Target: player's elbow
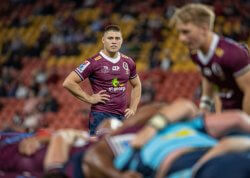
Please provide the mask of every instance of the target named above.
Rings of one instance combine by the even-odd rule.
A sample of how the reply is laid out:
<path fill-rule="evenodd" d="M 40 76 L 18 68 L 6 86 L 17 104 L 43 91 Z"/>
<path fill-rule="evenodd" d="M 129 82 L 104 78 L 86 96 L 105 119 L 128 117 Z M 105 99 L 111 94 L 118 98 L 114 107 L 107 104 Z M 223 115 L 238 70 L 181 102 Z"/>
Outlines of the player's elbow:
<path fill-rule="evenodd" d="M 69 89 L 71 85 L 71 82 L 66 78 L 63 83 L 62 86 L 67 89 Z"/>
<path fill-rule="evenodd" d="M 198 109 L 195 104 L 191 101 L 187 99 L 182 98 L 178 98 L 175 102 L 176 104 L 180 106 L 180 108 L 185 108 L 187 111 L 189 117 L 191 118 L 197 115 L 198 111 Z"/>

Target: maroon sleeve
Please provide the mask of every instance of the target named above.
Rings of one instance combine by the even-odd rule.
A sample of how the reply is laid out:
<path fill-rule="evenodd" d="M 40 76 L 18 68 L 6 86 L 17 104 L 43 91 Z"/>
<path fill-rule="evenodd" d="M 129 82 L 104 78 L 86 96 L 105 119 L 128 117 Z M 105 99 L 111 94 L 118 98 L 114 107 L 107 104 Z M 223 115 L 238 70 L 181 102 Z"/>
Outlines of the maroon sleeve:
<path fill-rule="evenodd" d="M 136 65 L 134 61 L 131 59 L 130 60 L 129 66 L 130 70 L 130 77 L 128 78 L 132 79 L 136 77 L 137 75 L 136 69 Z"/>
<path fill-rule="evenodd" d="M 227 65 L 228 68 L 231 69 L 232 72 L 235 77 L 241 76 L 242 75 L 246 72 L 250 70 L 250 57 L 248 52 L 245 47 L 237 46 L 229 52 L 230 54 L 226 60 L 228 60 Z"/>

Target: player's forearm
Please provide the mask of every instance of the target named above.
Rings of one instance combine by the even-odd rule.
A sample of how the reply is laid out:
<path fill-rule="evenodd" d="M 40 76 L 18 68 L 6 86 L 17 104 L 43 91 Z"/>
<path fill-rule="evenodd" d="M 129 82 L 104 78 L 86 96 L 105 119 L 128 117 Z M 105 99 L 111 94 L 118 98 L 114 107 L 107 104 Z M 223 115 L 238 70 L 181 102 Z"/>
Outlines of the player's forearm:
<path fill-rule="evenodd" d="M 52 137 L 46 153 L 44 163 L 44 168 L 45 170 L 62 167 L 62 166 L 68 159 L 69 150 L 70 146 L 61 136 L 57 135 L 57 136 Z"/>
<path fill-rule="evenodd" d="M 137 85 L 134 87 L 133 88 L 131 92 L 131 99 L 129 108 L 135 111 L 136 113 L 137 108 L 141 98 L 141 85 Z"/>
<path fill-rule="evenodd" d="M 198 110 L 196 106 L 191 102 L 187 100 L 183 99 L 178 99 L 170 105 L 168 105 L 164 107 L 155 115 L 151 118 L 150 119 L 148 123 L 148 126 L 153 128 L 158 131 L 159 130 L 161 130 L 166 127 L 169 123 L 176 122 L 187 119 L 191 119 L 198 114 Z"/>
<path fill-rule="evenodd" d="M 212 84 L 204 77 L 203 76 L 202 83 L 202 95 L 200 101 L 199 107 L 202 111 L 207 112 L 211 112 L 213 108 L 214 104 L 214 89 Z"/>
<path fill-rule="evenodd" d="M 183 99 L 179 99 L 175 101 L 172 104 L 163 106 L 155 115 L 150 118 L 147 124 L 137 135 L 132 142 L 133 147 L 138 148 L 140 148 L 150 140 L 158 131 L 163 129 L 166 128 L 169 123 L 174 122 L 176 122 L 185 119 L 193 118 L 198 112 L 198 110 L 195 105 L 191 102 L 187 100 Z"/>
<path fill-rule="evenodd" d="M 222 102 L 219 96 L 217 95 L 215 95 L 214 97 L 215 109 L 216 114 L 217 113 L 221 113 L 222 109 Z"/>
<path fill-rule="evenodd" d="M 243 101 L 243 111 L 244 111 L 248 114 L 250 115 L 250 89 L 246 89 L 248 90 L 245 90 Z"/>
<path fill-rule="evenodd" d="M 213 98 L 214 93 L 214 89 L 212 85 L 207 79 L 203 77 L 202 80 L 202 96 L 207 96 L 211 98 Z"/>
<path fill-rule="evenodd" d="M 167 105 L 160 109 L 159 113 L 164 115 L 168 120 L 170 122 L 174 122 L 179 121 L 185 119 L 193 118 L 196 114 L 197 116 L 198 111 L 197 107 L 190 101 L 183 99 L 179 99 L 175 101 L 170 105 Z"/>
<path fill-rule="evenodd" d="M 78 83 L 71 81 L 66 81 L 63 83 L 63 87 L 67 89 L 70 93 L 80 100 L 85 102 L 90 103 L 90 100 L 91 96 L 87 94 L 87 93 L 82 90 Z"/>

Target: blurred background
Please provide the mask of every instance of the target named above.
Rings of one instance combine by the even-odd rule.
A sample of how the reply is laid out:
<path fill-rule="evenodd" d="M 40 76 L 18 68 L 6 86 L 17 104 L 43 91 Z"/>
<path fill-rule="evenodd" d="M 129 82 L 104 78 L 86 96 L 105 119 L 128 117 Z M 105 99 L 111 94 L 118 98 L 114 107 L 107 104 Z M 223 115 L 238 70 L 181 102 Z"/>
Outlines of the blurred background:
<path fill-rule="evenodd" d="M 112 23 L 120 25 L 123 33 L 124 41 L 121 52 L 134 58 L 137 66 L 137 70 L 141 78 L 143 87 L 141 105 L 154 101 L 163 101 L 170 102 L 179 97 L 185 97 L 197 102 L 200 96 L 200 75 L 193 63 L 189 60 L 188 51 L 183 44 L 178 41 L 176 31 L 168 27 L 168 22 L 175 9 L 187 3 L 194 2 L 201 2 L 212 6 L 217 16 L 215 26 L 215 31 L 220 34 L 250 45 L 250 0 L 144 0 L 66 0 L 1 0 L 0 11 L 0 129 L 6 129 L 13 126 L 18 126 L 28 118 L 38 119 L 43 126 L 55 129 L 68 127 L 75 128 L 85 128 L 88 121 L 89 105 L 79 101 L 68 93 L 61 85 L 66 76 L 87 58 L 100 51 L 102 47 L 101 39 L 103 30 L 105 26 Z M 91 93 L 88 81 L 84 81 L 82 87 Z"/>

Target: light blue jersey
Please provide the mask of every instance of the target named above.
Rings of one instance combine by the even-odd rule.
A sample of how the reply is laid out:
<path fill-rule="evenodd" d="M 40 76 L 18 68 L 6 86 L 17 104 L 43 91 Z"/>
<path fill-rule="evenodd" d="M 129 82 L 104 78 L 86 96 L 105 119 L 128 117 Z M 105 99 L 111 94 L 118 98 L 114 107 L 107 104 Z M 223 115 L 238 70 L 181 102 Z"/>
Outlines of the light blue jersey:
<path fill-rule="evenodd" d="M 203 121 L 202 117 L 199 117 L 191 121 L 175 123 L 170 125 L 161 131 L 150 140 L 139 152 L 135 150 L 128 144 L 126 145 L 126 149 L 123 149 L 123 152 L 121 152 L 115 156 L 114 163 L 115 167 L 120 170 L 128 169 L 133 170 L 138 170 L 141 166 L 146 167 L 154 171 L 158 168 L 163 160 L 170 154 L 174 151 L 184 148 L 199 148 L 210 147 L 214 146 L 217 142 L 215 139 L 202 132 L 201 130 L 204 130 Z"/>

